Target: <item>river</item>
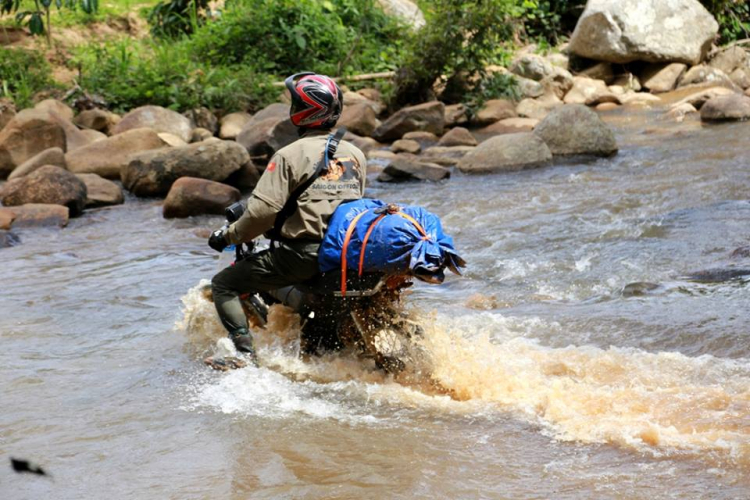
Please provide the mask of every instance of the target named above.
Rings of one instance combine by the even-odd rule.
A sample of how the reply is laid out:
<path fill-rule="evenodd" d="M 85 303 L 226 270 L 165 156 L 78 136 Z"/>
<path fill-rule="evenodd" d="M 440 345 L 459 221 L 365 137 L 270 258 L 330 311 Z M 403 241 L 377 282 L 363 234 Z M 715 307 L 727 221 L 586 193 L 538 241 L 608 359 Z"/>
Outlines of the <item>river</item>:
<path fill-rule="evenodd" d="M 730 257 L 735 248 L 750 245 L 750 122 L 706 127 L 695 121 L 678 124 L 658 121 L 658 111 L 617 110 L 603 116 L 615 129 L 621 152 L 611 159 L 559 162 L 552 167 L 500 175 L 466 176 L 457 173 L 445 184 L 370 185 L 369 196 L 422 205 L 439 214 L 469 266 L 464 278 L 449 277 L 443 286 L 418 285 L 407 300 L 426 331 L 424 343 L 432 359 L 432 376 L 445 392 L 389 379 L 353 360 L 333 357 L 304 363 L 294 355 L 294 326 L 281 310 L 274 317 L 273 332 L 259 338 L 262 367 L 217 374 L 202 366 L 201 357 L 221 332 L 197 285 L 217 272 L 221 260 L 205 244 L 206 229 L 220 225 L 219 216 L 164 221 L 158 201 L 129 199 L 124 206 L 87 212 L 63 230 L 19 230 L 22 245 L 0 250 L 0 379 L 1 395 L 0 456 L 30 458 L 52 473 L 52 479 L 14 474 L 3 464 L 0 474 L 0 499 L 75 499 L 100 497 L 144 499 L 269 498 L 540 498 L 573 499 L 749 498 L 750 492 L 750 285 L 742 278 L 716 283 L 691 282 L 684 276 L 706 268 L 750 268 L 750 259 Z M 659 286 L 643 293 L 629 293 L 626 285 L 642 281 Z"/>

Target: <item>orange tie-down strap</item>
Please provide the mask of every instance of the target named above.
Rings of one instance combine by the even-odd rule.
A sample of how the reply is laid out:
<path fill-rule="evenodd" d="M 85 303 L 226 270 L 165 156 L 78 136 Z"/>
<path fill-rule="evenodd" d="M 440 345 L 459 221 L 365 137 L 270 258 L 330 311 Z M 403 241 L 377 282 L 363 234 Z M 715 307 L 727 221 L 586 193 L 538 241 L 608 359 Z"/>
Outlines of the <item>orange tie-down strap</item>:
<path fill-rule="evenodd" d="M 429 239 L 429 236 L 419 222 L 411 216 L 400 211 L 398 207 L 389 206 L 387 210 L 376 218 L 370 225 L 365 235 L 360 252 L 359 265 L 359 276 L 362 277 L 367 244 L 372 233 L 376 226 L 384 219 L 386 215 L 397 214 L 412 223 L 417 229 L 422 236 L 423 241 Z M 347 288 L 347 255 L 349 243 L 359 221 L 369 210 L 365 210 L 356 216 L 352 221 L 347 229 L 342 247 L 341 264 L 341 290 L 342 296 L 345 296 Z"/>

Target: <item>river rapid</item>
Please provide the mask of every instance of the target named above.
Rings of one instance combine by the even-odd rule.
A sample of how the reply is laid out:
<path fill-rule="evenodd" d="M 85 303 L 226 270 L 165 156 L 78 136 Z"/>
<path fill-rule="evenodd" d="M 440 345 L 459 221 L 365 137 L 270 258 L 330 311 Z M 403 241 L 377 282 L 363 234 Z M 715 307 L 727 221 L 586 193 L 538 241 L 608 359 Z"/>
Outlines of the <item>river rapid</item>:
<path fill-rule="evenodd" d="M 706 127 L 695 121 L 677 124 L 658 121 L 658 112 L 629 110 L 602 115 L 615 129 L 621 153 L 610 159 L 559 162 L 548 168 L 498 175 L 454 177 L 443 184 L 370 185 L 368 196 L 422 205 L 439 214 L 469 267 L 463 278 L 449 277 L 443 286 L 418 285 L 406 299 L 425 330 L 433 382 L 391 379 L 354 359 L 335 357 L 303 362 L 296 355 L 296 319 L 276 309 L 268 332 L 259 336 L 261 367 L 217 374 L 200 363 L 222 334 L 211 307 L 196 289 L 202 279 L 210 279 L 223 262 L 205 245 L 206 229 L 220 225 L 220 217 L 163 220 L 159 201 L 128 199 L 124 206 L 87 212 L 63 230 L 19 230 L 22 245 L 0 250 L 0 381 L 2 406 L 0 424 L 0 498 L 196 498 L 466 498 L 647 499 L 676 498 L 737 499 L 750 497 L 750 279 L 698 283 L 685 277 L 699 269 L 750 269 L 750 259 L 731 255 L 736 248 L 750 245 L 750 122 Z M 53 474 L 51 479 L 13 474 L 6 465 L 9 456 L 33 459 Z"/>

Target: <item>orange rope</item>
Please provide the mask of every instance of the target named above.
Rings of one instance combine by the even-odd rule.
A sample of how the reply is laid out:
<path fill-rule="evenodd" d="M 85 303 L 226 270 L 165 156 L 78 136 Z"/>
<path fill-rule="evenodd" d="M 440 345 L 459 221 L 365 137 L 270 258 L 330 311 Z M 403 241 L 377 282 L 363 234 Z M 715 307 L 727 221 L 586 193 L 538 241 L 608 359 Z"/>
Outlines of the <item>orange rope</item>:
<path fill-rule="evenodd" d="M 379 223 L 388 213 L 383 213 L 377 218 L 372 222 L 363 240 L 362 247 L 360 252 L 359 269 L 359 276 L 361 277 L 363 274 L 363 269 L 366 252 L 367 243 L 371 234 L 375 228 Z"/>
<path fill-rule="evenodd" d="M 429 239 L 429 237 L 418 221 L 409 215 L 399 211 L 397 214 L 398 215 L 413 223 L 414 225 L 417 229 L 422 235 L 424 240 Z"/>
<path fill-rule="evenodd" d="M 341 290 L 342 296 L 345 296 L 347 287 L 346 281 L 347 269 L 347 253 L 350 240 L 358 222 L 369 210 L 365 210 L 359 214 L 353 219 L 348 228 L 343 242 L 341 260 Z"/>

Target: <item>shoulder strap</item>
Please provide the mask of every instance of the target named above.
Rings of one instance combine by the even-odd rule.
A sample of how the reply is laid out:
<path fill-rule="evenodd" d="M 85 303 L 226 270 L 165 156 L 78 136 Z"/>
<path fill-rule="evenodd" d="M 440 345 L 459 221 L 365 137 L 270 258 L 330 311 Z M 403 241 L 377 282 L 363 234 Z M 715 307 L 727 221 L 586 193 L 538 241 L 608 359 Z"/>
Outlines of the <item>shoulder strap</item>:
<path fill-rule="evenodd" d="M 329 135 L 326 144 L 326 146 L 321 159 L 316 166 L 314 173 L 304 182 L 299 185 L 292 193 L 276 217 L 273 229 L 270 231 L 271 239 L 277 241 L 282 239 L 281 231 L 287 219 L 293 215 L 298 209 L 298 199 L 320 176 L 328 167 L 329 160 L 333 158 L 346 131 L 346 127 L 340 127 L 336 132 Z"/>

